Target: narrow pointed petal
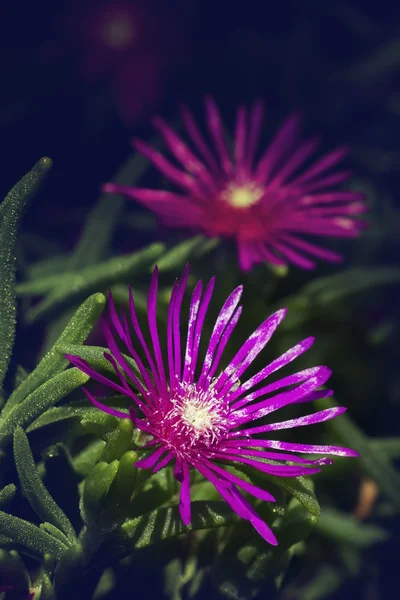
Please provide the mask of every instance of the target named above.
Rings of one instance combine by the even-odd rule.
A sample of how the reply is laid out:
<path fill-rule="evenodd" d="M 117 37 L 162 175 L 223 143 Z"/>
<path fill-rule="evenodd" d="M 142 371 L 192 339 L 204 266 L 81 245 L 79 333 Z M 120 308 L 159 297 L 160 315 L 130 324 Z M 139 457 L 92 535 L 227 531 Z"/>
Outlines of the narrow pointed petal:
<path fill-rule="evenodd" d="M 244 288 L 240 286 L 233 291 L 225 302 L 219 314 L 212 333 L 204 361 L 201 374 L 199 380 L 199 386 L 203 387 L 212 365 L 214 353 L 223 333 L 231 318 L 240 300 Z"/>
<path fill-rule="evenodd" d="M 315 340 L 312 336 L 305 339 L 293 347 L 273 361 L 250 379 L 239 386 L 239 387 L 234 393 L 230 395 L 230 400 L 232 403 L 240 397 L 244 393 L 248 391 L 253 387 L 264 380 L 270 375 L 288 364 L 305 352 L 311 347 Z M 237 403 L 236 408 L 242 405 Z"/>
<path fill-rule="evenodd" d="M 217 150 L 224 171 L 228 174 L 232 171 L 232 165 L 224 139 L 223 127 L 220 115 L 217 107 L 214 101 L 209 96 L 205 100 L 205 104 L 207 119 L 207 124 Z"/>
<path fill-rule="evenodd" d="M 89 391 L 84 388 L 81 388 L 90 402 L 97 408 L 106 413 L 119 418 L 130 418 L 130 414 L 118 410 L 108 406 L 98 401 Z"/>
<path fill-rule="evenodd" d="M 244 430 L 239 431 L 237 435 L 253 435 L 259 433 L 263 433 L 270 431 L 289 429 L 302 426 L 310 425 L 326 421 L 335 418 L 347 410 L 345 407 L 335 407 L 333 408 L 325 409 L 309 415 L 281 422 L 264 425 Z"/>
<path fill-rule="evenodd" d="M 188 465 L 185 461 L 178 458 L 176 462 L 174 473 L 176 479 L 181 483 L 180 494 L 179 512 L 183 523 L 187 526 L 191 523 L 191 513 L 190 490 L 190 473 Z"/>
<path fill-rule="evenodd" d="M 246 341 L 242 347 L 230 363 L 219 377 L 215 387 L 222 394 L 233 385 L 231 379 L 238 380 L 248 367 L 263 349 L 271 338 L 280 323 L 286 315 L 287 309 L 281 309 L 272 315 L 260 325 Z"/>
<path fill-rule="evenodd" d="M 191 113 L 187 108 L 188 107 L 183 106 L 181 110 L 183 120 L 187 131 L 198 151 L 203 157 L 209 165 L 213 170 L 215 172 L 219 172 L 220 169 L 215 158 L 212 154 L 199 129 Z"/>
<path fill-rule="evenodd" d="M 135 149 L 153 163 L 158 170 L 166 177 L 182 188 L 196 194 L 201 193 L 195 179 L 191 175 L 180 170 L 173 165 L 160 153 L 147 144 L 136 139 L 133 143 Z"/>

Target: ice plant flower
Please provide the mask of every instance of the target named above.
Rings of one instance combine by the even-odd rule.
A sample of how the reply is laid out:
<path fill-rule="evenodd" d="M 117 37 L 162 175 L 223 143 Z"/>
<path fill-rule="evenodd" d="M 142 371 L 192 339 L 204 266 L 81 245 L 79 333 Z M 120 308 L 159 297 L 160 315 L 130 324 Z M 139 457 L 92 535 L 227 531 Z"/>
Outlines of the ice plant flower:
<path fill-rule="evenodd" d="M 148 292 L 148 318 L 151 346 L 147 344 L 136 314 L 133 294 L 129 294 L 129 316 L 124 310 L 119 317 L 110 293 L 109 300 L 109 317 L 103 321 L 103 331 L 110 354 L 106 352 L 105 357 L 115 369 L 116 382 L 99 373 L 80 357 L 65 355 L 71 363 L 94 379 L 133 400 L 129 414 L 110 407 L 98 401 L 89 391 L 85 390 L 87 397 L 96 407 L 119 418 L 131 418 L 135 426 L 151 438 L 146 447 L 149 454 L 137 462 L 135 466 L 156 472 L 170 463 L 174 463 L 174 476 L 180 483 L 180 514 L 185 525 L 191 521 L 190 496 L 190 470 L 195 469 L 211 482 L 222 497 L 241 518 L 249 521 L 265 540 L 272 544 L 278 543 L 275 536 L 238 488 L 259 499 L 273 503 L 274 498 L 270 493 L 223 467 L 242 466 L 277 476 L 290 477 L 318 473 L 321 466 L 333 462 L 327 456 L 311 459 L 301 454 L 348 456 L 357 456 L 356 452 L 346 448 L 277 441 L 266 437 L 271 432 L 318 423 L 334 418 L 346 410 L 342 407 L 330 408 L 292 419 L 266 423 L 264 418 L 281 408 L 290 404 L 306 402 L 331 395 L 331 390 L 319 389 L 329 379 L 330 371 L 325 365 L 309 368 L 268 384 L 264 380 L 305 352 L 313 344 L 313 337 L 306 338 L 245 381 L 244 374 L 266 345 L 287 312 L 283 308 L 269 317 L 252 333 L 227 366 L 220 371 L 219 363 L 225 347 L 239 319 L 242 309 L 239 303 L 242 292 L 241 286 L 234 290 L 223 305 L 215 324 L 204 357 L 200 359 L 200 341 L 215 282 L 213 277 L 203 292 L 202 282 L 197 283 L 191 297 L 185 348 L 181 338 L 181 307 L 188 279 L 188 267 L 180 281 L 175 282 L 168 309 L 166 366 L 163 359 L 156 319 L 158 272 L 155 268 Z M 138 367 L 135 372 L 118 347 L 117 340 L 121 340 Z M 130 326 L 135 334 L 135 340 L 131 337 Z"/>
<path fill-rule="evenodd" d="M 249 112 L 243 107 L 238 108 L 232 156 L 224 140 L 223 127 L 219 112 L 212 98 L 205 98 L 207 125 L 213 148 L 209 146 L 188 110 L 183 108 L 182 117 L 188 135 L 192 143 L 193 150 L 160 118 L 154 118 L 154 124 L 161 134 L 176 164 L 142 141 L 133 141 L 134 147 L 145 156 L 178 188 L 179 192 L 145 189 L 110 183 L 104 186 L 105 191 L 122 194 L 141 203 L 157 214 L 165 225 L 203 232 L 206 236 L 233 238 L 237 244 L 240 267 L 247 272 L 254 264 L 266 261 L 275 265 L 283 265 L 289 262 L 305 269 L 314 268 L 314 258 L 335 262 L 342 260 L 340 255 L 304 239 L 303 235 L 350 237 L 358 235 L 365 223 L 355 217 L 365 210 L 363 195 L 357 192 L 337 189 L 337 186 L 349 178 L 350 172 L 346 170 L 334 170 L 346 154 L 345 148 L 338 148 L 313 163 L 307 163 L 319 144 L 317 137 L 299 143 L 300 118 L 292 115 L 282 127 L 268 148 L 258 157 L 257 148 L 263 122 L 263 104 L 257 101 Z"/>

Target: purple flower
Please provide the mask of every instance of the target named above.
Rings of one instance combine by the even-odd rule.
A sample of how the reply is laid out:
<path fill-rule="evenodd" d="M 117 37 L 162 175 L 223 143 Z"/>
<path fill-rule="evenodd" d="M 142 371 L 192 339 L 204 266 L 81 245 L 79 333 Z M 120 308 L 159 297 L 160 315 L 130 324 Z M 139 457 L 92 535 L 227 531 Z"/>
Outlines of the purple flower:
<path fill-rule="evenodd" d="M 347 237 L 357 236 L 366 223 L 354 217 L 366 210 L 362 193 L 338 190 L 337 185 L 348 179 L 350 174 L 348 170 L 332 171 L 347 153 L 341 147 L 327 154 L 300 172 L 318 146 L 320 140 L 315 138 L 299 143 L 300 119 L 296 116 L 289 117 L 268 148 L 256 159 L 258 141 L 263 121 L 263 104 L 258 101 L 248 113 L 244 107 L 238 108 L 232 158 L 225 144 L 221 119 L 213 99 L 207 98 L 205 102 L 208 129 L 215 151 L 210 149 L 189 111 L 184 107 L 182 114 L 185 127 L 193 145 L 193 152 L 160 117 L 153 120 L 179 167 L 144 142 L 134 140 L 134 147 L 154 164 L 160 172 L 179 188 L 180 193 L 161 190 L 144 189 L 109 183 L 104 186 L 105 191 L 122 194 L 153 210 L 167 226 L 198 230 L 211 237 L 230 237 L 236 240 L 240 266 L 245 271 L 250 270 L 254 264 L 266 261 L 275 265 L 283 265 L 289 262 L 308 270 L 315 266 L 313 257 L 333 262 L 341 261 L 340 255 L 303 239 L 302 234 Z"/>
<path fill-rule="evenodd" d="M 275 536 L 238 488 L 259 499 L 274 502 L 271 494 L 225 469 L 229 465 L 241 464 L 275 476 L 292 477 L 317 473 L 320 466 L 333 462 L 325 457 L 313 460 L 301 456 L 302 453 L 344 456 L 357 456 L 356 452 L 346 448 L 302 444 L 259 438 L 260 434 L 322 422 L 333 418 L 347 410 L 342 407 L 331 408 L 300 417 L 266 424 L 259 420 L 287 405 L 306 402 L 331 395 L 331 390 L 318 390 L 329 378 L 331 371 L 325 366 L 310 368 L 265 385 L 264 380 L 305 352 L 315 341 L 311 337 L 303 340 L 246 381 L 242 376 L 266 345 L 286 313 L 285 309 L 279 310 L 263 322 L 250 336 L 227 366 L 217 375 L 222 354 L 243 309 L 239 304 L 243 287 L 236 288 L 225 302 L 216 321 L 204 358 L 200 359 L 199 344 L 215 281 L 213 277 L 202 294 L 202 282 L 198 282 L 191 297 L 185 350 L 181 344 L 180 313 L 189 273 L 187 267 L 181 280 L 175 282 L 168 310 L 166 367 L 164 363 L 156 322 L 156 305 L 159 273 L 155 268 L 148 293 L 148 320 L 151 348 L 146 342 L 136 314 L 134 301 L 131 291 L 129 298 L 129 319 L 125 311 L 118 317 L 111 294 L 109 298 L 109 319 L 103 322 L 104 335 L 111 354 L 105 353 L 105 357 L 114 367 L 119 384 L 98 373 L 78 356 L 66 355 L 70 362 L 97 381 L 130 398 L 133 404 L 129 414 L 111 408 L 99 402 L 85 389 L 86 395 L 93 404 L 107 413 L 122 418 L 131 418 L 136 427 L 152 437 L 147 445 L 148 455 L 135 464 L 138 468 L 151 469 L 153 474 L 173 461 L 175 478 L 181 483 L 180 502 L 180 516 L 186 525 L 190 523 L 190 469 L 196 469 L 213 484 L 221 496 L 240 517 L 251 522 L 255 529 L 271 544 L 277 544 Z M 134 372 L 119 349 L 115 338 L 120 339 L 135 362 L 140 376 Z M 130 335 L 130 326 L 135 334 L 135 343 Z M 133 383 L 134 389 L 127 383 L 127 377 Z"/>

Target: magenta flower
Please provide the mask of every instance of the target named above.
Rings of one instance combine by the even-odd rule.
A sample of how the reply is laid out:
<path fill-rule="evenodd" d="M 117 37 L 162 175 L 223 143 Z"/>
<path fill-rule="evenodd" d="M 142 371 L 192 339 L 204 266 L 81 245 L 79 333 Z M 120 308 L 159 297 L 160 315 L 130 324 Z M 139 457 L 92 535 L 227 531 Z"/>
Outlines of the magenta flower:
<path fill-rule="evenodd" d="M 168 310 L 166 368 L 163 359 L 156 321 L 156 305 L 159 273 L 155 268 L 148 294 L 148 320 L 152 349 L 147 345 L 136 314 L 134 301 L 131 291 L 129 301 L 129 319 L 124 310 L 121 319 L 117 314 L 111 295 L 109 299 L 109 319 L 102 324 L 110 354 L 104 354 L 115 369 L 119 384 L 98 373 L 78 356 L 66 355 L 70 362 L 97 381 L 130 398 L 133 405 L 129 414 L 111 408 L 99 402 L 85 389 L 86 395 L 93 404 L 107 413 L 122 418 L 131 418 L 135 426 L 152 437 L 146 448 L 150 453 L 135 465 L 156 472 L 170 463 L 174 462 L 174 475 L 181 484 L 180 513 L 184 524 L 190 524 L 190 469 L 196 469 L 213 484 L 221 496 L 240 517 L 249 521 L 265 540 L 272 544 L 277 544 L 275 536 L 244 496 L 239 492 L 239 488 L 258 499 L 274 502 L 271 494 L 227 470 L 223 466 L 247 465 L 262 472 L 285 478 L 318 473 L 321 466 L 332 462 L 329 458 L 309 459 L 294 453 L 346 456 L 358 456 L 353 450 L 332 446 L 309 445 L 259 438 L 261 434 L 322 422 L 333 418 L 346 410 L 342 407 L 331 408 L 293 419 L 267 423 L 258 421 L 287 405 L 306 402 L 331 395 L 332 391 L 319 389 L 328 379 L 331 372 L 326 366 L 310 368 L 265 385 L 264 380 L 303 353 L 313 344 L 313 337 L 303 340 L 246 381 L 242 376 L 266 345 L 287 312 L 283 308 L 268 318 L 254 331 L 227 366 L 218 375 L 220 359 L 241 314 L 240 299 L 243 287 L 236 288 L 225 302 L 216 321 L 204 358 L 200 359 L 199 345 L 203 326 L 213 291 L 215 278 L 211 280 L 202 295 L 202 282 L 197 283 L 190 302 L 187 338 L 184 352 L 181 343 L 180 312 L 188 277 L 187 267 L 181 281 L 175 282 Z M 115 337 L 121 340 L 136 363 L 140 376 L 134 372 L 119 349 Z M 136 341 L 131 338 L 130 325 L 135 333 Z M 135 390 L 127 383 L 127 377 L 134 384 Z"/>
<path fill-rule="evenodd" d="M 334 150 L 300 172 L 320 143 L 317 137 L 298 144 L 300 119 L 296 116 L 289 117 L 268 148 L 256 159 L 257 145 L 263 122 L 263 105 L 258 101 L 248 113 L 242 106 L 238 109 L 232 158 L 225 144 L 221 119 L 213 99 L 207 98 L 205 102 L 208 129 L 215 151 L 210 149 L 189 111 L 184 107 L 182 114 L 185 127 L 194 148 L 193 152 L 161 118 L 155 118 L 154 123 L 179 167 L 144 142 L 134 140 L 134 147 L 154 164 L 162 174 L 180 189 L 180 193 L 161 190 L 144 189 L 109 183 L 104 186 L 105 191 L 122 194 L 141 203 L 155 212 L 167 226 L 198 230 L 211 237 L 227 237 L 236 239 L 240 266 L 245 271 L 250 270 L 254 264 L 266 261 L 275 265 L 282 265 L 290 262 L 307 270 L 314 267 L 313 257 L 333 262 L 340 261 L 340 255 L 303 239 L 302 234 L 348 237 L 357 236 L 365 223 L 354 218 L 365 210 L 362 193 L 337 190 L 337 185 L 345 181 L 351 174 L 346 170 L 331 172 L 347 153 L 343 148 Z"/>

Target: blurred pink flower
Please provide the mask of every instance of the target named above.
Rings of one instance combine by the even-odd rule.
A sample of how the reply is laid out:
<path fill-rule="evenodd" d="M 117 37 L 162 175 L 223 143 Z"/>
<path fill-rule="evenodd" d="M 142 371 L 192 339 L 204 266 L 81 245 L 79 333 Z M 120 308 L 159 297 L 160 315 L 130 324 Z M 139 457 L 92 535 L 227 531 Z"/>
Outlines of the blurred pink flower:
<path fill-rule="evenodd" d="M 90 82 L 104 81 L 108 83 L 111 89 L 121 116 L 128 123 L 133 123 L 151 113 L 161 102 L 166 80 L 183 56 L 187 55 L 187 23 L 182 11 L 160 0 L 123 0 L 117 3 L 110 0 L 101 0 L 96 3 L 85 2 L 74 6 L 68 15 L 63 14 L 60 26 L 64 40 L 55 42 L 58 52 L 67 53 L 71 50 L 77 52 L 83 77 Z"/>

